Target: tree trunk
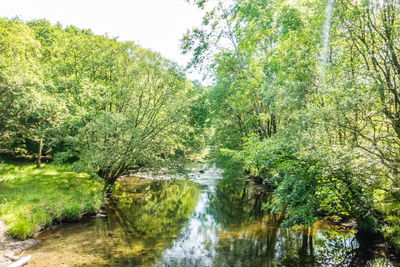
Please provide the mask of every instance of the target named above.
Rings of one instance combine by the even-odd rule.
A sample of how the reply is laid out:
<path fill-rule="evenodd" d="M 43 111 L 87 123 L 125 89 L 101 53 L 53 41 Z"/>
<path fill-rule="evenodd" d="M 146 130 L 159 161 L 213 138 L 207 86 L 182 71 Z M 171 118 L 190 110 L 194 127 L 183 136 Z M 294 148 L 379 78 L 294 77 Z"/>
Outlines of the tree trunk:
<path fill-rule="evenodd" d="M 38 154 L 36 162 L 36 167 L 39 169 L 41 166 L 41 159 L 42 153 L 43 141 L 41 138 L 39 142 L 39 147 Z"/>

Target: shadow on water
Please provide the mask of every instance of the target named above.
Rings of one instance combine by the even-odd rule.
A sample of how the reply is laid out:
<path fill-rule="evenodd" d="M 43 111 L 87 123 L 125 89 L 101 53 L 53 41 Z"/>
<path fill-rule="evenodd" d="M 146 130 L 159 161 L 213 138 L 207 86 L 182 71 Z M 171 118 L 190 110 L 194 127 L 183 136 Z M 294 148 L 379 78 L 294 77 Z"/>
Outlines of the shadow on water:
<path fill-rule="evenodd" d="M 326 223 L 319 222 L 312 228 L 295 227 L 282 229 L 283 214 L 273 214 L 262 209 L 262 203 L 271 201 L 273 197 L 271 192 L 242 178 L 223 178 L 221 170 L 216 168 L 201 169 L 197 167 L 192 170 L 189 180 L 180 180 L 152 181 L 129 177 L 118 184 L 114 196 L 109 202 L 107 208 L 107 218 L 103 219 L 92 218 L 84 222 L 43 232 L 38 238 L 43 241 L 28 252 L 34 255 L 30 266 L 263 266 L 399 266 L 387 258 L 383 249 L 369 248 L 358 242 L 354 230 L 344 230 Z"/>

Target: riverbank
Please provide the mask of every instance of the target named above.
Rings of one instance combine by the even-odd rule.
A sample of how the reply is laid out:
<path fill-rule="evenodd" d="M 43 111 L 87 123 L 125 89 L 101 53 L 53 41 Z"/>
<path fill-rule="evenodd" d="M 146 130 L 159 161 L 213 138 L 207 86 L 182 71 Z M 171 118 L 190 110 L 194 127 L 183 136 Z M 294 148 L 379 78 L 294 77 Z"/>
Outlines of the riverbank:
<path fill-rule="evenodd" d="M 24 256 L 24 251 L 30 247 L 38 243 L 38 240 L 30 239 L 22 241 L 13 238 L 6 233 L 7 227 L 5 223 L 0 220 L 0 266 L 8 266 L 8 265 Z"/>
<path fill-rule="evenodd" d="M 103 186 L 101 182 L 92 178 L 87 174 L 73 172 L 69 166 L 49 165 L 45 165 L 40 169 L 36 169 L 34 164 L 21 164 L 17 165 L 4 163 L 0 163 L 0 219 L 8 225 L 7 233 L 11 236 L 22 240 L 33 237 L 41 230 L 55 222 L 79 220 L 83 215 L 96 212 L 101 205 L 102 197 L 102 190 Z"/>
<path fill-rule="evenodd" d="M 103 187 L 101 182 L 92 178 L 87 174 L 73 172 L 69 166 L 43 165 L 42 169 L 37 170 L 33 164 L 3 164 L 0 167 L 0 266 L 5 266 L 21 255 L 31 254 L 30 250 L 24 254 L 20 254 L 38 241 L 31 239 L 20 241 L 5 234 L 6 225 L 1 220 L 5 218 L 13 218 L 14 221 L 6 221 L 9 226 L 7 232 L 19 238 L 25 238 L 34 237 L 41 229 L 45 229 L 53 223 L 64 221 L 79 221 L 83 215 L 95 212 L 101 203 L 101 191 Z M 132 195 L 140 197 L 144 204 L 150 201 L 150 207 L 154 206 L 152 195 L 157 190 L 163 195 L 174 198 L 167 201 L 161 201 L 157 196 L 155 208 L 160 206 L 159 200 L 168 206 L 168 213 L 174 211 L 177 205 L 169 203 L 188 198 L 183 196 L 178 198 L 175 192 L 170 194 L 156 186 L 145 192 L 138 192 L 151 185 L 151 181 L 160 186 L 162 181 L 169 180 L 161 174 L 142 172 L 135 174 L 136 178 L 119 180 L 118 188 L 123 189 L 122 203 L 131 203 Z M 257 216 L 252 212 L 260 213 L 260 204 L 266 200 L 261 198 L 264 194 L 260 192 L 250 183 L 246 183 L 249 187 L 246 191 L 240 190 L 240 186 L 229 195 L 232 186 L 226 181 L 238 182 L 238 177 L 231 179 L 226 179 L 217 186 L 216 180 L 222 179 L 222 173 L 213 171 L 202 167 L 192 170 L 193 178 L 202 185 L 205 181 L 208 187 L 215 188 L 215 197 L 225 199 L 225 193 L 229 203 L 236 200 L 242 201 L 244 192 L 252 195 L 245 197 L 249 201 L 255 205 L 248 206 L 251 216 Z M 380 247 L 374 248 L 370 251 L 373 255 L 383 255 L 391 259 L 396 257 L 387 253 L 386 249 Z M 334 230 L 345 232 L 355 228 L 355 222 L 338 225 Z M 154 212 L 145 212 L 139 216 L 140 212 L 134 216 L 137 223 L 146 220 L 156 221 L 147 215 Z M 39 244 L 45 252 L 49 248 L 47 244 Z M 144 225 L 151 225 L 147 222 L 135 228 L 143 230 Z M 185 187 L 181 184 L 174 184 L 173 189 Z M 78 235 L 79 240 L 85 240 L 89 237 Z M 157 219 L 156 227 L 159 227 L 161 219 Z M 41 260 L 36 260 L 38 265 L 42 264 Z M 194 206 L 189 208 L 183 210 L 193 210 Z M 90 248 L 90 242 L 84 243 Z M 192 212 L 185 212 L 185 217 Z M 91 235 L 94 231 L 90 231 L 87 235 Z M 69 253 L 65 258 L 72 257 Z M 60 246 L 61 251 L 66 246 Z M 24 231 L 28 228 L 32 232 Z M 13 233 L 20 233 L 20 237 Z M 193 197 L 192 193 L 186 195 Z M 68 244 L 70 240 L 63 241 Z M 242 174 L 237 174 L 243 179 Z M 132 206 L 129 204 L 129 212 Z M 58 253 L 53 257 L 59 257 Z M 129 188 L 136 188 L 130 191 Z M 174 233 L 174 238 L 178 235 Z M 149 186 L 140 186 L 145 184 Z M 15 227 L 10 230 L 11 226 Z M 76 227 L 72 226 L 68 229 Z"/>
<path fill-rule="evenodd" d="M 299 266 L 311 265 L 320 266 L 334 265 L 341 266 L 351 266 L 351 262 L 360 263 L 355 266 L 391 266 L 392 260 L 381 246 L 360 246 L 356 234 L 354 222 L 341 225 L 334 225 L 322 220 L 311 230 L 306 231 L 302 226 L 285 228 L 281 226 L 282 217 L 272 212 L 261 209 L 262 204 L 271 201 L 273 196 L 270 190 L 254 183 L 248 183 L 242 175 L 231 179 L 222 177 L 222 170 L 215 168 L 202 168 L 194 168 L 189 175 L 190 179 L 145 179 L 137 177 L 130 177 L 119 181 L 112 199 L 107 206 L 107 219 L 91 218 L 75 224 L 67 224 L 45 232 L 38 237 L 42 242 L 25 252 L 33 257 L 29 266 L 63 265 L 68 266 L 95 266 L 102 265 L 125 266 L 133 265 L 158 266 L 200 265 L 204 266 L 219 265 L 268 265 Z"/>
<path fill-rule="evenodd" d="M 400 256 L 400 203 L 390 195 L 383 192 L 379 192 L 378 189 L 375 195 L 375 208 L 381 215 L 381 231 L 387 243 L 389 243 L 396 255 Z"/>

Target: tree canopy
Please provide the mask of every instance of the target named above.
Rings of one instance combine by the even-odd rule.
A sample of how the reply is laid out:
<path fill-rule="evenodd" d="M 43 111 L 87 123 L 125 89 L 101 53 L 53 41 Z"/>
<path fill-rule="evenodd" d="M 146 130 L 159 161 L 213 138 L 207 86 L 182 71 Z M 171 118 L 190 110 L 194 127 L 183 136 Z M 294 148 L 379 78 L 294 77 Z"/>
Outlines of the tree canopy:
<path fill-rule="evenodd" d="M 395 0 L 383 1 L 330 1 L 311 0 L 303 1 L 257 0 L 207 1 L 201 0 L 191 2 L 206 11 L 202 25 L 187 32 L 182 41 L 182 48 L 184 52 L 192 55 L 192 67 L 206 68 L 215 82 L 208 92 L 211 121 L 214 128 L 212 140 L 223 155 L 227 155 L 243 166 L 244 170 L 263 179 L 276 187 L 276 199 L 264 208 L 287 212 L 289 224 L 310 224 L 324 217 L 338 218 L 349 217 L 356 218 L 360 227 L 366 229 L 377 229 L 378 212 L 374 207 L 374 201 L 384 195 L 387 200 L 399 201 L 400 142 L 399 129 L 400 116 L 399 59 L 399 22 L 400 2 Z"/>
<path fill-rule="evenodd" d="M 113 184 L 117 178 L 127 170 L 143 167 L 170 166 L 185 153 L 195 150 L 202 141 L 199 129 L 205 125 L 196 121 L 199 116 L 195 111 L 202 106 L 198 100 L 201 96 L 202 89 L 185 78 L 183 71 L 174 63 L 163 58 L 159 54 L 140 47 L 132 42 L 121 42 L 114 38 L 92 34 L 91 30 L 80 29 L 73 26 L 51 25 L 47 20 L 37 20 L 25 22 L 15 19 L 0 19 L 0 75 L 1 79 L 0 104 L 0 147 L 18 154 L 33 155 L 38 154 L 39 164 L 41 154 L 52 155 L 57 162 L 73 162 L 78 170 L 95 174 L 103 178 L 107 184 Z"/>
<path fill-rule="evenodd" d="M 202 24 L 186 33 L 181 40 L 182 52 L 191 55 L 190 67 L 202 70 L 213 82 L 212 86 L 204 87 L 185 78 L 184 71 L 173 62 L 132 42 L 95 34 L 89 30 L 59 24 L 53 25 L 46 20 L 22 21 L 18 19 L 0 19 L 0 148 L 9 152 L 37 157 L 39 167 L 41 154 L 51 155 L 56 162 L 72 162 L 76 169 L 102 177 L 111 186 L 125 171 L 146 167 L 178 166 L 187 154 L 207 144 L 219 149 L 219 156 L 237 163 L 246 172 L 258 177 L 275 188 L 275 198 L 263 208 L 287 214 L 286 224 L 310 225 L 322 218 L 334 219 L 355 218 L 360 229 L 376 231 L 382 222 L 376 201 L 400 202 L 400 29 L 399 25 L 400 4 L 398 0 L 375 1 L 371 0 L 188 0 L 206 12 Z"/>

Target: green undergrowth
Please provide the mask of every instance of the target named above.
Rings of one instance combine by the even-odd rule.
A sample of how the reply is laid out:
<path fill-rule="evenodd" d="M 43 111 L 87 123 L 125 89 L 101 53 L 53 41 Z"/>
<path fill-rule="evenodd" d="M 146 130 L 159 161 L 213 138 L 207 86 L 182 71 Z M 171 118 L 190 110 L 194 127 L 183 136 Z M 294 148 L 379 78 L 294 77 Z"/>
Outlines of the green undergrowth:
<path fill-rule="evenodd" d="M 389 243 L 395 248 L 398 253 L 400 252 L 400 203 L 387 194 L 381 191 L 377 190 L 375 192 L 375 208 L 382 214 L 383 218 L 382 232 Z"/>
<path fill-rule="evenodd" d="M 79 219 L 85 214 L 94 212 L 100 207 L 102 200 L 102 182 L 90 177 L 88 174 L 73 172 L 68 165 L 45 165 L 40 169 L 36 169 L 34 164 L 14 164 L 0 163 L 0 219 L 4 221 L 8 226 L 7 233 L 20 239 L 24 239 L 35 236 L 40 230 L 56 221 L 74 221 Z"/>

